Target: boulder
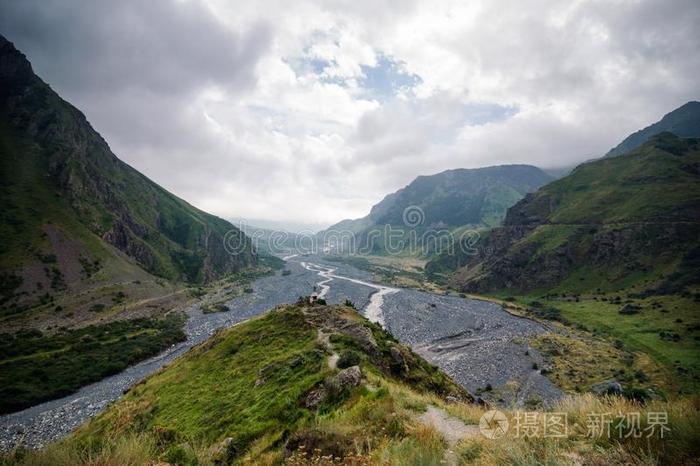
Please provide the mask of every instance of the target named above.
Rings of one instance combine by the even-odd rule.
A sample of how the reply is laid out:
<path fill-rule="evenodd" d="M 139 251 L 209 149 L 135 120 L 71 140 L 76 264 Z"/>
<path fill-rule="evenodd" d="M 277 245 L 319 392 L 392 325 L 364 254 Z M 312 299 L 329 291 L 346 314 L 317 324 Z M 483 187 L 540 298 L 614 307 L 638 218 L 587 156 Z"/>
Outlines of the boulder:
<path fill-rule="evenodd" d="M 598 395 L 621 394 L 623 390 L 622 385 L 618 381 L 614 380 L 607 380 L 591 386 L 590 391 Z"/>
<path fill-rule="evenodd" d="M 335 376 L 333 377 L 332 384 L 339 389 L 342 390 L 347 387 L 355 387 L 360 385 L 362 378 L 362 374 L 361 370 L 359 366 L 355 365 L 342 370 Z"/>
<path fill-rule="evenodd" d="M 617 312 L 622 315 L 630 315 L 637 314 L 640 312 L 641 308 L 638 306 L 631 304 L 626 304 Z"/>
<path fill-rule="evenodd" d="M 304 406 L 308 409 L 315 409 L 327 398 L 328 394 L 326 388 L 321 386 L 321 387 L 316 388 L 309 392 L 304 402 Z"/>
<path fill-rule="evenodd" d="M 212 461 L 215 466 L 222 466 L 230 464 L 236 455 L 235 446 L 233 438 L 227 437 L 218 444 L 215 448 L 212 455 Z"/>
<path fill-rule="evenodd" d="M 393 364 L 392 364 L 395 371 L 402 374 L 406 374 L 410 371 L 404 355 L 400 348 L 396 346 L 392 345 L 389 349 L 390 355 L 392 359 Z"/>
<path fill-rule="evenodd" d="M 370 329 L 360 324 L 352 324 L 339 329 L 338 330 L 343 334 L 351 337 L 355 339 L 363 350 L 369 354 L 378 354 L 378 346 L 374 338 Z"/>

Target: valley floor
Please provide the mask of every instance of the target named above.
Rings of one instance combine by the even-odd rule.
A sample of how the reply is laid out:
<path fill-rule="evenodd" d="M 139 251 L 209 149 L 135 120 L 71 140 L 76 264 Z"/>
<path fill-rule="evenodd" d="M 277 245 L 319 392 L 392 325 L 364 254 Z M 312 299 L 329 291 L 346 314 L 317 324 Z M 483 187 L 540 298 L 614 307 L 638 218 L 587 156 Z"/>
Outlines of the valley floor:
<path fill-rule="evenodd" d="M 446 296 L 406 289 L 383 296 L 381 311 L 385 327 L 401 341 L 412 346 L 427 359 L 442 368 L 464 387 L 496 402 L 516 406 L 537 406 L 560 397 L 562 392 L 535 368 L 543 363 L 541 356 L 528 343 L 527 338 L 548 332 L 546 326 L 510 314 L 497 305 L 483 301 Z M 0 448 L 6 450 L 21 441 L 30 446 L 37 447 L 64 436 L 83 422 L 102 410 L 131 386 L 214 334 L 219 328 L 232 326 L 283 303 L 294 302 L 300 296 L 305 296 L 321 290 L 317 283 L 328 279 L 319 275 L 319 270 L 332 270 L 333 279 L 325 283 L 328 288 L 325 297 L 329 303 L 352 302 L 359 309 L 365 309 L 377 287 L 360 284 L 373 280 L 369 273 L 348 265 L 324 261 L 319 257 L 297 257 L 289 258 L 287 265 L 288 274 L 280 273 L 256 280 L 249 291 L 226 302 L 229 311 L 204 313 L 198 304 L 187 309 L 188 320 L 185 325 L 187 341 L 173 346 L 163 354 L 135 365 L 123 372 L 86 387 L 72 395 L 5 416 L 0 417 Z M 317 265 L 309 270 L 301 265 L 301 261 Z"/>

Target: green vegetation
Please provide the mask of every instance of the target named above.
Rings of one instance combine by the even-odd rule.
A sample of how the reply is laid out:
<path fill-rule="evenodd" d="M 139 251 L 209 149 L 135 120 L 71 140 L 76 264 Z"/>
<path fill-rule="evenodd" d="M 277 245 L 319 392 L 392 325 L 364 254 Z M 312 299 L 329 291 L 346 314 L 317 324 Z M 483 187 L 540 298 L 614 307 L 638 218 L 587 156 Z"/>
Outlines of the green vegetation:
<path fill-rule="evenodd" d="M 536 167 L 525 165 L 505 165 L 473 169 L 462 169 L 450 170 L 430 176 L 420 176 L 404 188 L 385 197 L 381 202 L 374 206 L 366 217 L 354 220 L 345 220 L 327 229 L 327 242 L 336 239 L 342 243 L 348 239 L 342 236 L 351 231 L 354 235 L 353 253 L 361 250 L 368 254 L 381 255 L 404 253 L 428 256 L 436 253 L 449 244 L 450 237 L 447 232 L 459 234 L 461 228 L 474 228 L 493 227 L 501 224 L 508 209 L 527 193 L 535 190 L 553 178 Z M 384 237 L 387 224 L 392 226 L 391 238 Z M 340 252 L 348 251 L 342 247 L 349 245 L 339 247 Z M 331 237 L 339 234 L 339 238 Z"/>
<path fill-rule="evenodd" d="M 37 304 L 37 289 L 61 294 L 68 289 L 91 288 L 94 282 L 113 283 L 145 278 L 140 268 L 152 274 L 176 281 L 203 283 L 255 264 L 255 257 L 250 240 L 228 222 L 199 210 L 166 191 L 117 158 L 102 138 L 89 124 L 82 113 L 58 96 L 50 87 L 34 74 L 28 61 L 5 37 L 0 37 L 0 51 L 5 68 L 0 85 L 0 235 L 0 270 L 4 275 L 20 277 L 23 290 L 15 279 L 2 289 L 3 315 L 17 314 Z M 45 278 L 36 272 L 44 268 Z M 134 260 L 137 266 L 117 250 Z"/>
<path fill-rule="evenodd" d="M 372 273 L 373 279 L 376 282 L 399 287 L 408 287 L 425 290 L 434 291 L 426 281 L 425 275 L 422 269 L 423 262 L 416 258 L 388 256 L 378 256 L 366 255 L 368 256 L 355 255 L 347 256 L 326 256 L 325 260 L 347 264 L 359 269 Z"/>
<path fill-rule="evenodd" d="M 217 303 L 219 304 L 211 304 L 203 305 L 201 309 L 204 314 L 207 314 L 223 312 L 229 312 L 230 308 L 226 305 L 222 303 Z"/>
<path fill-rule="evenodd" d="M 688 464 L 700 455 L 695 428 L 700 416 L 692 400 L 651 401 L 644 406 L 621 398 L 581 395 L 564 399 L 547 410 L 566 414 L 569 428 L 563 438 L 539 436 L 528 439 L 511 427 L 505 437 L 494 440 L 481 437 L 475 424 L 489 408 L 468 402 L 470 398 L 448 379 L 408 349 L 394 342 L 390 335 L 346 307 L 300 305 L 281 308 L 220 333 L 133 388 L 126 396 L 66 439 L 36 452 L 17 450 L 0 458 L 0 464 L 68 466 L 102 464 L 147 464 L 218 465 L 237 464 L 313 466 L 351 464 L 422 465 L 451 463 L 491 465 L 514 464 L 570 464 L 573 457 L 582 464 Z M 637 412 L 640 416 L 640 431 L 650 426 L 648 412 L 667 412 L 666 437 L 626 436 L 611 428 L 611 436 L 588 437 L 588 413 L 611 413 L 622 417 Z M 355 365 L 341 373 L 327 364 L 332 353 L 359 358 L 362 380 L 343 379 L 340 375 L 358 371 Z M 465 423 L 465 434 L 423 420 L 427 409 L 438 410 L 452 423 Z M 517 411 L 503 410 L 514 426 Z M 462 400 L 446 402 L 448 394 Z M 538 411 L 538 422 L 542 422 L 543 411 Z"/>
<path fill-rule="evenodd" d="M 406 436 L 411 413 L 404 406 L 421 393 L 444 396 L 449 395 L 468 399 L 468 395 L 438 370 L 395 342 L 387 333 L 367 321 L 349 307 L 287 306 L 222 332 L 135 387 L 115 405 L 80 429 L 59 448 L 69 448 L 79 464 L 85 461 L 86 456 L 114 450 L 113 438 L 135 439 L 154 460 L 192 464 L 198 458 L 204 465 L 217 459 L 226 464 L 246 457 L 283 459 L 285 449 L 312 448 L 332 449 L 337 455 L 368 454 L 385 438 L 401 443 Z M 339 372 L 327 364 L 329 352 L 352 348 L 368 385 L 344 384 L 334 378 Z M 321 388 L 327 395 L 310 408 L 310 393 Z M 337 343 L 323 344 L 319 332 L 328 332 Z M 359 448 L 353 440 L 375 439 Z M 398 365 L 397 354 L 404 358 Z"/>
<path fill-rule="evenodd" d="M 623 343 L 625 348 L 634 351 L 646 353 L 666 369 L 665 373 L 660 375 L 664 385 L 676 393 L 698 393 L 700 388 L 700 303 L 694 299 L 671 296 L 657 296 L 641 299 L 625 298 L 623 302 L 630 301 L 641 309 L 637 314 L 628 315 L 620 314 L 620 310 L 626 305 L 612 300 L 610 296 L 586 296 L 578 301 L 572 300 L 554 300 L 545 302 L 560 310 L 562 316 L 569 321 Z M 665 335 L 672 335 L 670 339 Z"/>
<path fill-rule="evenodd" d="M 628 154 L 581 164 L 569 175 L 544 186 L 510 209 L 503 227 L 494 229 L 473 245 L 473 254 L 465 254 L 458 249 L 456 258 L 440 257 L 426 266 L 428 273 L 443 274 L 456 270 L 450 281 L 453 286 L 466 291 L 491 292 L 509 287 L 522 294 L 540 290 L 573 293 L 622 290 L 650 294 L 678 294 L 700 283 L 698 263 L 700 256 L 700 177 L 695 167 L 700 163 L 700 139 L 680 139 L 669 133 L 661 133 Z"/>
<path fill-rule="evenodd" d="M 52 335 L 44 335 L 35 329 L 12 334 L 1 334 L 0 339 L 0 413 L 12 412 L 41 402 L 70 394 L 82 386 L 119 372 L 128 366 L 154 355 L 176 342 L 184 340 L 185 336 L 181 329 L 183 321 L 181 316 L 172 314 L 162 319 L 135 319 L 59 332 Z"/>
<path fill-rule="evenodd" d="M 533 294 L 515 297 L 501 293 L 505 300 L 502 304 L 512 312 L 547 321 L 555 321 L 565 326 L 559 336 L 552 335 L 534 342 L 553 361 L 554 382 L 567 389 L 578 391 L 606 379 L 616 379 L 629 385 L 643 385 L 670 396 L 694 395 L 700 391 L 700 302 L 700 297 L 686 292 L 684 296 L 670 295 L 655 295 L 642 298 L 633 293 L 611 293 L 596 292 L 587 294 L 563 293 Z M 635 375 L 636 371 L 643 371 L 646 375 L 640 378 Z"/>
<path fill-rule="evenodd" d="M 258 264 L 263 267 L 267 267 L 273 270 L 282 270 L 285 266 L 285 261 L 275 256 L 267 254 L 260 254 L 258 257 Z"/>

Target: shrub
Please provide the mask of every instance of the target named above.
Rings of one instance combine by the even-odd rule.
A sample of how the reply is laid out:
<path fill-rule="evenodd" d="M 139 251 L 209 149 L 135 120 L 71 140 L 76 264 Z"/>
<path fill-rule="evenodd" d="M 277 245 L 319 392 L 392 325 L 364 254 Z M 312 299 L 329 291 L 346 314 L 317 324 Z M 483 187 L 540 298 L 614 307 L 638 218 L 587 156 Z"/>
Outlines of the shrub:
<path fill-rule="evenodd" d="M 104 304 L 100 303 L 96 303 L 92 305 L 91 305 L 89 309 L 90 312 L 99 312 L 105 309 L 106 306 Z"/>
<path fill-rule="evenodd" d="M 631 304 L 626 304 L 617 312 L 622 315 L 632 315 L 637 314 L 639 313 L 641 309 L 639 306 Z"/>

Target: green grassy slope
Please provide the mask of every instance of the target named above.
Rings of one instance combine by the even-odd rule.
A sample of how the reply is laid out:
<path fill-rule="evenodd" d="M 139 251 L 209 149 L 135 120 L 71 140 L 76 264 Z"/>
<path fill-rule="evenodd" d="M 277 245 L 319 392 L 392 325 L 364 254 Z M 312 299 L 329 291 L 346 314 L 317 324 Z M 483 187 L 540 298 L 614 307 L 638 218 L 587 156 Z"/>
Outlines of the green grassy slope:
<path fill-rule="evenodd" d="M 69 466 L 102 464 L 127 465 L 155 464 L 208 465 L 254 464 L 259 465 L 366 465 L 417 466 L 448 464 L 571 464 L 572 457 L 583 464 L 691 464 L 698 451 L 694 426 L 699 415 L 691 400 L 653 401 L 643 406 L 617 397 L 596 398 L 590 394 L 571 397 L 549 408 L 554 413 L 566 413 L 568 428 L 563 438 L 538 435 L 524 437 L 521 429 L 511 428 L 503 438 L 487 439 L 479 433 L 478 423 L 489 407 L 471 403 L 471 398 L 437 370 L 350 308 L 300 305 L 280 307 L 263 316 L 221 332 L 138 385 L 108 409 L 61 442 L 33 452 L 19 450 L 0 457 L 0 464 Z M 622 418 L 636 412 L 640 417 L 640 431 L 649 425 L 647 412 L 667 412 L 669 433 L 665 436 L 625 436 L 626 431 L 596 438 L 587 435 L 587 413 L 612 413 Z M 519 413 L 503 408 L 512 426 Z M 545 413 L 535 412 L 540 423 Z M 361 379 L 346 376 L 359 373 Z"/>
<path fill-rule="evenodd" d="M 73 330 L 65 330 L 53 335 L 44 336 L 38 331 L 26 331 L 15 334 L 0 334 L 0 414 L 15 411 L 74 392 L 80 387 L 121 371 L 130 365 L 153 355 L 186 338 L 181 329 L 183 317 L 173 314 L 163 319 L 133 319 Z"/>
<path fill-rule="evenodd" d="M 461 290 L 515 298 L 521 304 L 546 310 L 545 315 L 604 335 L 633 351 L 645 353 L 664 368 L 662 376 L 669 380 L 669 394 L 697 393 L 700 380 L 700 271 L 700 139 L 680 139 L 669 133 L 662 133 L 625 155 L 601 159 L 581 165 L 568 176 L 553 182 L 528 196 L 509 210 L 504 226 L 487 232 L 471 247 L 470 254 L 445 255 L 429 263 L 426 268 L 435 277 L 444 279 Z M 462 267 L 450 276 L 455 266 Z M 631 312 L 622 312 L 626 305 Z"/>
<path fill-rule="evenodd" d="M 639 293 L 656 289 L 662 292 L 678 292 L 700 282 L 697 265 L 700 243 L 700 142 L 696 139 L 680 139 L 668 133 L 663 133 L 626 155 L 583 164 L 566 177 L 551 183 L 526 197 L 510 209 L 503 227 L 492 230 L 473 246 L 471 253 L 455 258 L 438 259 L 427 268 L 434 273 L 445 272 L 453 263 L 463 267 L 453 278 L 454 285 L 470 291 L 484 291 L 508 288 L 520 291 L 545 290 L 559 287 L 571 293 L 599 289 L 605 290 L 636 289 Z"/>
<path fill-rule="evenodd" d="M 393 402 L 388 395 L 388 388 L 405 386 L 407 391 L 415 391 L 443 397 L 449 395 L 468 400 L 469 396 L 437 369 L 398 343 L 382 329 L 366 320 L 349 307 L 302 306 L 282 306 L 265 315 L 221 332 L 130 391 L 125 398 L 76 433 L 76 439 L 86 444 L 96 445 L 122 435 L 154 433 L 162 437 L 161 453 L 167 458 L 175 453 L 183 442 L 200 446 L 216 445 L 228 437 L 226 453 L 230 460 L 241 458 L 251 451 L 279 453 L 285 448 L 313 442 L 337 455 L 350 455 L 355 452 L 351 437 L 368 435 L 379 438 L 385 433 L 400 436 L 398 422 L 385 412 Z M 357 415 L 374 416 L 373 431 L 361 431 L 349 421 L 342 440 L 336 432 L 318 428 L 322 420 L 337 420 Z M 330 353 L 338 353 L 340 368 L 358 364 L 368 384 L 360 386 L 344 385 L 332 379 L 341 370 L 329 367 Z M 321 388 L 326 396 L 311 409 L 308 403 L 310 393 Z"/>
<path fill-rule="evenodd" d="M 201 211 L 166 191 L 117 158 L 80 112 L 62 99 L 34 74 L 28 61 L 10 42 L 0 36 L 0 203 L 2 213 L 0 261 L 4 273 L 23 274 L 22 268 L 38 256 L 60 255 L 47 239 L 46 224 L 55 225 L 62 235 L 76 242 L 75 247 L 90 263 L 113 255 L 111 248 L 115 248 L 148 272 L 168 279 L 203 282 L 254 264 L 255 256 L 248 239 L 230 223 Z M 225 240 L 237 249 L 232 253 L 223 246 Z M 23 278 L 33 279 L 30 273 Z"/>

